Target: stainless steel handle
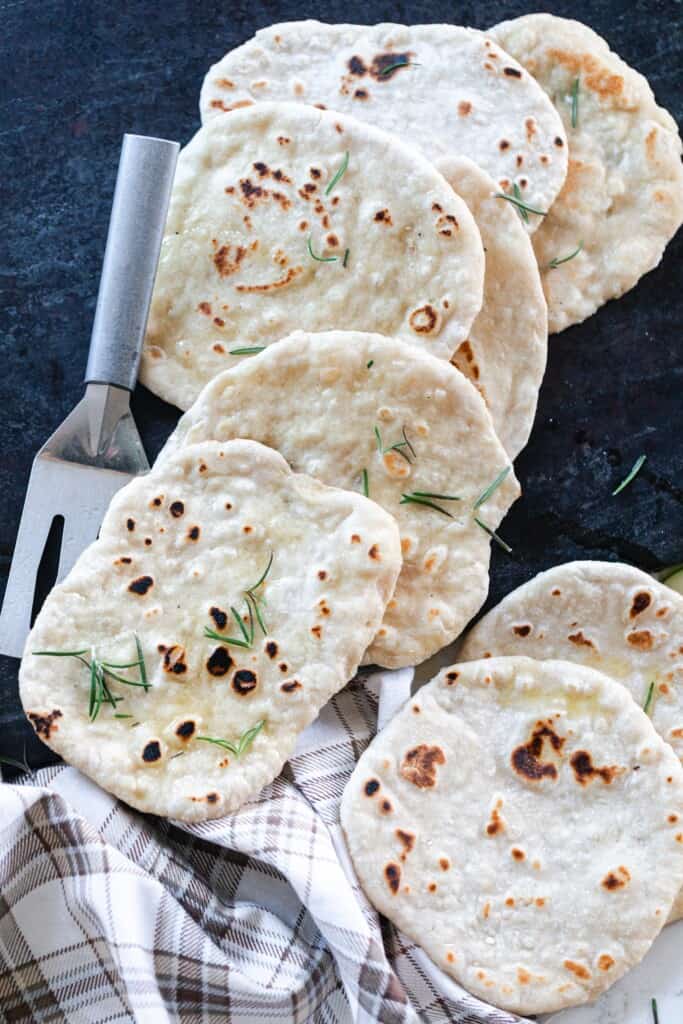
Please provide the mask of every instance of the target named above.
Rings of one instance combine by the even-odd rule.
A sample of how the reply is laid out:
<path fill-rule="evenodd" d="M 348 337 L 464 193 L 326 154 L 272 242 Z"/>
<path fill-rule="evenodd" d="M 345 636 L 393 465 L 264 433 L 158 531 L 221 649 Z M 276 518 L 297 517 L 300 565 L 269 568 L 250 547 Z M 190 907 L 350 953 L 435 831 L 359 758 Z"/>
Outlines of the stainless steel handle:
<path fill-rule="evenodd" d="M 92 333 L 85 381 L 112 384 L 130 390 L 134 388 L 151 299 L 179 147 L 178 143 L 156 138 L 126 134 L 122 146 Z"/>

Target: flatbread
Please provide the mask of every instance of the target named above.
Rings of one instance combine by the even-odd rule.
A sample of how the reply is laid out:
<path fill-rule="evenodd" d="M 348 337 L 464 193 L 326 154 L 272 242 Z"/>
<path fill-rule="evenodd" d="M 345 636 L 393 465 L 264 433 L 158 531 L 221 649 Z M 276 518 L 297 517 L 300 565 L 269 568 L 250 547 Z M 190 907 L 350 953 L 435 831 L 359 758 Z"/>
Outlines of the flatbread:
<path fill-rule="evenodd" d="M 479 233 L 466 205 L 424 157 L 392 137 L 349 117 L 295 104 L 266 104 L 216 118 L 199 131 L 179 158 L 143 354 L 141 380 L 157 394 L 185 410 L 209 379 L 242 359 L 242 349 L 269 345 L 295 329 L 369 329 L 396 336 L 447 360 L 466 337 L 483 299 L 484 254 Z"/>
<path fill-rule="evenodd" d="M 569 169 L 565 186 L 534 237 L 534 248 L 543 274 L 551 334 L 584 320 L 610 299 L 619 297 L 660 262 L 666 245 L 683 222 L 683 170 L 681 166 L 681 142 L 675 122 L 668 112 L 657 105 L 648 81 L 610 50 L 607 42 L 584 24 L 548 14 L 532 14 L 498 24 L 489 33 L 531 72 L 553 101 L 565 124 L 569 146 Z M 572 128 L 572 89 L 578 77 L 579 83 L 576 128 Z M 555 268 L 548 267 L 551 261 L 572 254 L 583 241 L 583 249 L 575 258 Z"/>
<path fill-rule="evenodd" d="M 527 443 L 533 423 L 547 356 L 547 309 L 533 248 L 516 211 L 509 204 L 496 199 L 497 186 L 490 177 L 467 158 L 451 157 L 438 161 L 438 168 L 455 190 L 466 202 L 479 228 L 486 255 L 483 304 L 466 340 L 460 346 L 451 361 L 475 384 L 487 404 L 497 433 L 510 458 L 514 459 Z"/>
<path fill-rule="evenodd" d="M 507 596 L 470 631 L 458 656 L 464 661 L 494 655 L 526 655 L 536 658 L 561 658 L 600 669 L 624 685 L 641 708 L 646 704 L 651 682 L 655 684 L 649 710 L 654 727 L 683 760 L 683 597 L 643 572 L 627 564 L 596 561 L 574 561 L 543 572 Z M 683 917 L 683 892 L 674 906 L 674 917 Z"/>
<path fill-rule="evenodd" d="M 330 25 L 310 20 L 277 24 L 261 30 L 249 41 L 224 56 L 205 76 L 199 108 L 204 122 L 223 111 L 264 100 L 287 99 L 343 111 L 391 132 L 418 146 L 429 159 L 457 155 L 467 156 L 489 173 L 505 192 L 516 182 L 529 205 L 546 211 L 563 185 L 567 164 L 566 137 L 560 117 L 532 77 L 485 35 L 472 29 L 444 24 L 408 26 L 395 24 L 361 25 Z M 529 230 L 536 228 L 540 218 L 530 215 Z"/>
<path fill-rule="evenodd" d="M 525 658 L 497 658 L 448 667 L 406 704 L 363 754 L 342 796 L 341 819 L 360 884 L 376 908 L 426 950 L 436 964 L 483 1000 L 522 1014 L 549 1012 L 593 1000 L 644 956 L 662 926 L 683 877 L 683 768 L 623 687 L 598 671 L 562 661 L 540 662 Z"/>
<path fill-rule="evenodd" d="M 495 434 L 488 412 L 476 389 L 452 366 L 396 340 L 366 333 L 337 331 L 318 334 L 298 332 L 211 382 L 177 427 L 161 457 L 186 443 L 246 436 L 277 448 L 296 471 L 306 472 L 324 482 L 360 491 L 364 469 L 367 473 L 369 495 L 397 519 L 402 537 L 403 569 L 384 621 L 364 660 L 391 668 L 417 664 L 454 639 L 484 602 L 488 587 L 490 537 L 473 521 L 472 503 L 510 462 Z M 520 490 L 512 472 L 477 513 L 494 531 Z M 421 505 L 400 503 L 402 494 L 416 491 L 461 497 L 460 501 L 434 501 L 451 515 Z M 384 453 L 380 455 L 377 429 Z"/>
<path fill-rule="evenodd" d="M 390 516 L 365 498 L 292 474 L 280 454 L 247 440 L 223 444 L 209 442 L 187 448 L 123 488 L 111 502 L 98 540 L 84 552 L 65 581 L 51 592 L 28 638 L 20 673 L 21 700 L 37 734 L 65 759 L 120 798 L 140 810 L 190 821 L 218 817 L 241 805 L 277 775 L 303 729 L 354 673 L 362 654 L 379 625 L 401 564 L 398 532 Z M 84 657 L 121 665 L 139 661 L 135 636 L 141 644 L 149 690 L 105 677 L 112 695 L 123 699 L 113 707 L 105 701 L 93 721 L 89 721 L 90 670 L 74 657 L 38 656 L 35 651 L 86 651 Z M 112 668 L 120 677 L 139 682 L 143 677 L 139 666 Z M 245 593 L 266 573 L 252 600 L 253 639 Z M 244 640 L 241 647 L 204 636 L 207 626 L 222 636 Z M 243 619 L 244 632 L 231 615 L 231 605 Z M 235 751 L 200 738 L 226 740 Z M 240 739 L 247 747 L 238 757 Z"/>

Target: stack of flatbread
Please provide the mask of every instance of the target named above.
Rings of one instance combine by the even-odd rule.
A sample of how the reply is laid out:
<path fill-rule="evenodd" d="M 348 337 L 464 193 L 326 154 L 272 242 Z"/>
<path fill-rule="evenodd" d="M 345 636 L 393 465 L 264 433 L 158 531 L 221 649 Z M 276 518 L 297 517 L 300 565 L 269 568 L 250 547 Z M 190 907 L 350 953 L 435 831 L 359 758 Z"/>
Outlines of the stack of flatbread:
<path fill-rule="evenodd" d="M 548 333 L 581 321 L 656 265 L 683 216 L 683 183 L 677 127 L 642 79 L 585 26 L 548 15 L 530 15 L 482 32 L 450 25 L 330 25 L 308 20 L 265 28 L 209 69 L 200 94 L 202 126 L 179 158 L 141 366 L 142 382 L 185 412 L 150 473 L 116 495 L 97 540 L 46 601 L 28 640 L 21 671 L 21 698 L 37 734 L 70 762 L 137 809 L 198 821 L 232 812 L 278 774 L 302 731 L 363 662 L 393 668 L 416 665 L 458 639 L 486 599 L 492 547 L 510 550 L 501 521 L 521 491 L 512 464 L 529 439 L 546 362 Z M 356 871 L 370 900 L 471 991 L 501 1007 L 532 1014 L 590 1000 L 641 958 L 670 914 L 683 914 L 683 722 L 679 670 L 683 600 L 628 567 L 580 563 L 553 571 L 510 597 L 469 634 L 458 665 L 445 670 L 403 709 L 363 756 L 343 796 L 342 819 Z"/>

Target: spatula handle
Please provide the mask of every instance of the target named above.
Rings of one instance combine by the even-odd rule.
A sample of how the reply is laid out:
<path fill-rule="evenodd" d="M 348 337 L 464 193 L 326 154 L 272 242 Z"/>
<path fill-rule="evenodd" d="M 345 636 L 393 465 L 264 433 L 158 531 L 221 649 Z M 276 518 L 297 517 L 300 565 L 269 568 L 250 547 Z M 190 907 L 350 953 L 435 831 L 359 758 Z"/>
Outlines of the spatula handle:
<path fill-rule="evenodd" d="M 92 333 L 85 382 L 109 383 L 131 391 L 135 384 L 169 202 L 179 145 L 163 139 L 125 134 L 118 171 Z"/>

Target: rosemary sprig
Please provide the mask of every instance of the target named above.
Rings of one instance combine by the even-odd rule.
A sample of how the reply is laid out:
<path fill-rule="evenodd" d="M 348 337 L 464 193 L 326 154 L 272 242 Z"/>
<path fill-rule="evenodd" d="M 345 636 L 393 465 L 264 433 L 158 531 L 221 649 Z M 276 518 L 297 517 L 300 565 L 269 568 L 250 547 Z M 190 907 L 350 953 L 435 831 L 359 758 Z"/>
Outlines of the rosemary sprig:
<path fill-rule="evenodd" d="M 255 634 L 255 619 L 264 635 L 267 635 L 267 628 L 261 607 L 261 603 L 265 603 L 263 597 L 257 593 L 258 588 L 262 586 L 272 566 L 274 554 L 271 552 L 266 568 L 255 583 L 243 591 L 249 623 L 248 629 L 245 625 L 242 616 L 234 606 L 230 606 L 230 610 L 237 625 L 242 635 L 242 639 L 235 637 L 227 637 L 208 627 L 204 627 L 204 637 L 230 645 L 250 649 L 253 645 Z"/>
<path fill-rule="evenodd" d="M 263 728 L 265 724 L 265 719 L 262 719 L 253 726 L 243 732 L 240 737 L 237 743 L 224 739 L 205 736 L 197 736 L 195 739 L 213 744 L 232 753 L 238 760 L 246 750 L 253 742 L 256 737 Z"/>
<path fill-rule="evenodd" d="M 508 554 L 512 554 L 512 549 L 491 527 L 478 517 L 474 515 L 474 521 Z"/>
<path fill-rule="evenodd" d="M 512 467 L 507 466 L 499 473 L 493 481 L 479 496 L 473 505 L 473 509 L 476 510 L 488 500 L 502 483 L 509 473 Z"/>
<path fill-rule="evenodd" d="M 630 471 L 612 493 L 612 496 L 616 496 L 630 484 L 639 472 L 646 460 L 646 455 L 641 454 L 636 460 Z"/>
<path fill-rule="evenodd" d="M 114 713 L 114 718 L 119 719 L 129 719 L 135 717 L 131 714 L 117 713 L 115 715 Z"/>
<path fill-rule="evenodd" d="M 455 518 L 451 513 L 423 495 L 415 493 L 402 493 L 399 504 L 416 504 L 425 506 L 433 509 L 450 518 Z M 451 499 L 455 501 L 460 499 Z"/>
<path fill-rule="evenodd" d="M 348 260 L 350 252 L 350 248 L 346 248 L 345 251 L 343 259 L 343 267 L 346 268 L 348 264 Z"/>
<path fill-rule="evenodd" d="M 519 211 L 522 219 L 528 221 L 528 213 L 532 213 L 541 216 L 546 216 L 547 211 L 542 211 L 527 204 L 521 198 L 521 193 L 516 183 L 513 187 L 513 194 L 511 195 L 504 193 L 495 193 L 494 197 L 503 199 L 514 204 Z"/>
<path fill-rule="evenodd" d="M 365 497 L 369 497 L 369 483 L 368 472 L 366 468 L 363 468 L 361 476 L 362 476 L 362 491 Z"/>
<path fill-rule="evenodd" d="M 421 64 L 417 62 L 405 61 L 398 61 L 382 69 L 379 73 L 378 77 L 381 78 L 386 76 L 396 69 L 404 67 L 410 67 L 421 66 Z"/>
<path fill-rule="evenodd" d="M 89 671 L 89 717 L 92 722 L 97 718 L 103 704 L 108 704 L 115 710 L 118 703 L 125 698 L 112 694 L 107 682 L 107 677 L 124 685 L 141 688 L 147 692 L 150 687 L 143 653 L 138 635 L 134 634 L 138 659 L 131 662 L 121 663 L 105 662 L 97 657 L 95 646 L 77 651 L 32 651 L 35 656 L 66 657 L 73 657 L 80 661 Z M 129 668 L 139 668 L 140 680 L 128 679 L 113 670 Z M 89 655 L 89 660 L 84 655 Z"/>
<path fill-rule="evenodd" d="M 312 246 L 311 236 L 309 236 L 307 242 L 308 251 L 310 256 L 316 261 L 326 263 L 335 262 L 340 258 L 336 256 L 327 257 L 319 256 L 314 253 Z"/>
<path fill-rule="evenodd" d="M 325 194 L 326 196 L 330 194 L 346 172 L 349 162 L 349 151 L 346 151 L 342 162 L 331 180 L 325 190 Z"/>
<path fill-rule="evenodd" d="M 419 497 L 428 498 L 437 500 L 454 501 L 459 501 L 462 499 L 458 496 L 447 495 L 430 492 L 421 492 L 415 491 L 412 495 Z"/>
<path fill-rule="evenodd" d="M 651 998 L 651 1007 L 653 1020 L 653 1024 L 659 1024 L 658 1007 L 656 998 Z"/>
<path fill-rule="evenodd" d="M 651 681 L 648 688 L 647 695 L 645 701 L 643 705 L 643 709 L 646 714 L 650 715 L 652 708 L 654 695 L 655 685 L 654 681 Z"/>
<path fill-rule="evenodd" d="M 547 265 L 547 269 L 554 269 L 563 264 L 570 261 L 580 253 L 584 247 L 584 243 L 582 239 L 577 248 L 570 254 L 564 257 L 556 257 L 549 261 Z"/>
<path fill-rule="evenodd" d="M 374 364 L 374 359 L 370 359 L 367 363 L 365 368 L 370 369 Z"/>
<path fill-rule="evenodd" d="M 574 130 L 578 126 L 579 107 L 579 96 L 580 80 L 578 76 L 573 83 L 571 93 L 571 125 Z"/>
<path fill-rule="evenodd" d="M 395 451 L 409 463 L 412 463 L 411 457 L 402 449 L 407 448 L 411 455 L 415 458 L 416 454 L 415 450 L 408 438 L 404 426 L 402 429 L 403 440 L 395 443 L 384 448 L 384 446 L 380 431 L 377 425 L 375 425 L 374 431 L 377 442 L 378 452 L 382 456 L 391 451 Z"/>
<path fill-rule="evenodd" d="M 247 346 L 245 347 L 239 347 L 229 350 L 229 354 L 236 355 L 240 355 L 257 354 L 263 351 L 267 346 Z"/>

